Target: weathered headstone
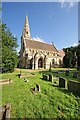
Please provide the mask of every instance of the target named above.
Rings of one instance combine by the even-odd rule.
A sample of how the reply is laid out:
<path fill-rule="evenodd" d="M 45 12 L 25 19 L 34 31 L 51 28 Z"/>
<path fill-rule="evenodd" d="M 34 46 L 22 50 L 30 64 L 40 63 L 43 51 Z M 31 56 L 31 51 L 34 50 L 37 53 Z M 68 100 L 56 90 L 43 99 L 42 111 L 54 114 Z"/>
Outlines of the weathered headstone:
<path fill-rule="evenodd" d="M 40 86 L 39 84 L 36 84 L 36 87 L 39 92 L 41 91 Z"/>
<path fill-rule="evenodd" d="M 8 103 L 4 106 L 1 106 L 0 109 L 0 120 L 9 120 L 10 118 L 10 113 L 11 107 L 10 103 Z"/>
<path fill-rule="evenodd" d="M 66 71 L 65 75 L 68 76 L 69 76 L 69 70 L 66 70 Z"/>
<path fill-rule="evenodd" d="M 53 75 L 51 74 L 49 74 L 49 81 L 53 82 Z"/>
<path fill-rule="evenodd" d="M 80 96 L 80 82 L 75 81 L 71 80 L 69 81 L 68 82 L 68 89 L 69 91 L 74 93 Z"/>
<path fill-rule="evenodd" d="M 59 77 L 59 87 L 66 88 L 67 86 L 65 85 L 67 85 L 66 81 L 67 82 L 65 78 Z"/>
<path fill-rule="evenodd" d="M 73 74 L 73 78 L 78 78 L 78 72 L 74 72 Z"/>
<path fill-rule="evenodd" d="M 20 72 L 18 75 L 19 79 L 21 76 Z"/>
<path fill-rule="evenodd" d="M 0 106 L 0 120 L 2 120 L 4 112 L 5 112 L 5 108 L 2 106 Z"/>
<path fill-rule="evenodd" d="M 11 106 L 8 102 L 6 105 L 6 116 L 7 120 L 10 119 L 10 112 Z"/>
<path fill-rule="evenodd" d="M 19 78 L 23 77 L 22 76 L 21 70 L 20 73 L 18 75 Z"/>
<path fill-rule="evenodd" d="M 43 79 L 45 80 L 49 80 L 49 76 L 44 74 L 43 75 Z"/>
<path fill-rule="evenodd" d="M 29 82 L 29 80 L 24 78 L 24 82 Z"/>
<path fill-rule="evenodd" d="M 13 80 L 9 79 L 9 83 L 12 83 L 12 81 Z"/>

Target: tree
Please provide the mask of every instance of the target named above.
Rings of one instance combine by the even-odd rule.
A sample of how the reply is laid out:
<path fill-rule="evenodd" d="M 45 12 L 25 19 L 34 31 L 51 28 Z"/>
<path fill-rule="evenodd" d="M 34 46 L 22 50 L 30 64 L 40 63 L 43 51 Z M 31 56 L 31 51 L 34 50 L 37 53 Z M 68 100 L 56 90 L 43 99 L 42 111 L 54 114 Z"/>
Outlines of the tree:
<path fill-rule="evenodd" d="M 76 63 L 75 52 L 74 47 L 72 47 L 64 49 L 65 55 L 63 59 L 64 67 L 74 67 Z"/>
<path fill-rule="evenodd" d="M 80 68 L 80 45 L 78 45 L 76 50 L 77 58 L 77 66 L 79 70 Z"/>
<path fill-rule="evenodd" d="M 17 43 L 17 39 L 11 32 L 9 28 L 7 28 L 6 24 L 2 24 L 2 64 L 1 65 L 2 69 L 2 73 L 7 72 L 13 72 L 15 67 L 17 66 L 18 58 L 17 52 L 16 49 L 18 47 Z"/>
<path fill-rule="evenodd" d="M 71 47 L 63 49 L 65 53 L 65 55 L 63 59 L 64 67 L 76 67 L 74 66 L 78 67 L 77 66 L 80 68 L 80 45 L 79 45 L 75 47 Z M 77 62 L 77 65 L 76 64 Z"/>

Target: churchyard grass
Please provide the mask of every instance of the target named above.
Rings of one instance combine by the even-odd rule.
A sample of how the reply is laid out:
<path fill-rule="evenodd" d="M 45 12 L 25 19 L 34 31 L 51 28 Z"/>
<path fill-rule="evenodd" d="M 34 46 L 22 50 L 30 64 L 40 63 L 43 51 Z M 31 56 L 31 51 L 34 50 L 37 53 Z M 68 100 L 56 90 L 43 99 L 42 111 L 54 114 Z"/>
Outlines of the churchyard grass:
<path fill-rule="evenodd" d="M 48 74 L 51 72 L 44 71 L 40 71 L 40 72 L 36 70 L 36 73 L 33 69 L 33 71 L 24 69 L 21 69 L 22 74 L 23 73 L 33 73 L 37 76 L 32 76 L 24 77 L 26 78 L 30 81 L 28 82 L 24 82 L 24 78 L 18 78 L 20 77 L 16 76 L 20 71 L 20 70 L 16 70 L 12 73 L 3 74 L 2 77 L 2 79 L 12 79 L 13 82 L 10 84 L 2 85 L 2 105 L 4 105 L 7 103 L 11 103 L 11 118 L 54 118 L 58 119 L 59 118 L 63 119 L 64 118 L 68 119 L 73 118 L 80 119 L 80 97 L 78 96 L 76 96 L 69 92 L 68 91 L 67 89 L 56 87 L 58 86 L 53 83 L 49 82 L 42 79 L 42 74 Z M 38 83 L 39 84 L 41 88 L 41 92 L 37 92 L 37 94 L 35 95 L 31 92 L 31 88 L 32 88 L 36 87 L 36 83 Z M 60 73 L 59 75 L 68 78 L 68 80 L 71 79 L 71 75 L 69 76 L 65 76 L 65 75 Z M 53 73 L 52 73 L 55 77 L 58 74 Z M 55 69 L 58 70 L 60 69 Z M 76 80 L 75 78 L 74 80 Z"/>

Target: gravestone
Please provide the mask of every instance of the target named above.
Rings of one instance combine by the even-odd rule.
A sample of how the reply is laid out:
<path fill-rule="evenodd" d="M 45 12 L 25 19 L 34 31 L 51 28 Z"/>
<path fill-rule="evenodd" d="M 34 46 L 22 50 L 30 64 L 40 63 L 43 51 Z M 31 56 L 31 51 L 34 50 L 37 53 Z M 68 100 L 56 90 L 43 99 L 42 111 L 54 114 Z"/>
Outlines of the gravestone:
<path fill-rule="evenodd" d="M 69 91 L 74 93 L 80 96 L 80 82 L 72 80 L 69 80 L 68 83 L 68 89 Z"/>
<path fill-rule="evenodd" d="M 21 76 L 20 72 L 18 75 L 19 79 Z"/>
<path fill-rule="evenodd" d="M 39 84 L 36 84 L 36 87 L 39 92 L 41 91 L 40 86 Z"/>
<path fill-rule="evenodd" d="M 49 74 L 49 81 L 53 82 L 53 75 L 51 74 Z"/>
<path fill-rule="evenodd" d="M 73 74 L 73 78 L 78 78 L 78 72 L 74 72 Z"/>
<path fill-rule="evenodd" d="M 49 80 L 49 76 L 44 74 L 43 75 L 43 79 L 45 80 Z"/>
<path fill-rule="evenodd" d="M 1 106 L 0 109 L 0 120 L 9 120 L 10 118 L 10 113 L 11 107 L 10 103 L 8 103 L 4 106 Z"/>
<path fill-rule="evenodd" d="M 23 77 L 22 76 L 21 70 L 20 73 L 18 75 L 19 78 Z"/>
<path fill-rule="evenodd" d="M 59 87 L 66 88 L 67 86 L 67 82 L 65 78 L 59 77 Z"/>
<path fill-rule="evenodd" d="M 6 105 L 6 116 L 7 120 L 10 118 L 10 112 L 11 106 L 8 102 Z"/>
<path fill-rule="evenodd" d="M 65 75 L 68 76 L 69 76 L 69 70 L 66 70 L 66 71 Z"/>
<path fill-rule="evenodd" d="M 24 82 L 29 82 L 29 80 L 24 78 Z"/>
<path fill-rule="evenodd" d="M 12 81 L 13 80 L 9 79 L 9 83 L 12 83 Z"/>

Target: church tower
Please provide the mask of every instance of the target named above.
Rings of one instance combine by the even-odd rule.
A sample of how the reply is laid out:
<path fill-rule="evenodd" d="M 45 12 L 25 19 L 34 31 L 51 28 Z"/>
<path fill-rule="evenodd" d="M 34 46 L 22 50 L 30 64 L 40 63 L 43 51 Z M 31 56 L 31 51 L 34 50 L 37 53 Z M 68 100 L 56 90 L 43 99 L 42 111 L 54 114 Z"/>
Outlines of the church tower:
<path fill-rule="evenodd" d="M 30 31 L 28 19 L 28 16 L 26 16 L 26 17 L 23 30 L 22 37 L 26 39 L 30 39 L 31 38 L 30 35 Z"/>
<path fill-rule="evenodd" d="M 20 57 L 20 65 L 18 66 L 23 67 L 25 67 L 25 59 L 27 59 L 26 56 L 27 58 L 26 50 L 27 46 L 26 48 L 26 41 L 31 39 L 30 32 L 29 24 L 28 20 L 28 16 L 26 16 L 23 30 L 21 38 L 21 44 Z"/>

